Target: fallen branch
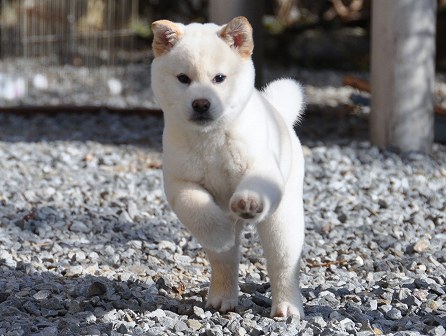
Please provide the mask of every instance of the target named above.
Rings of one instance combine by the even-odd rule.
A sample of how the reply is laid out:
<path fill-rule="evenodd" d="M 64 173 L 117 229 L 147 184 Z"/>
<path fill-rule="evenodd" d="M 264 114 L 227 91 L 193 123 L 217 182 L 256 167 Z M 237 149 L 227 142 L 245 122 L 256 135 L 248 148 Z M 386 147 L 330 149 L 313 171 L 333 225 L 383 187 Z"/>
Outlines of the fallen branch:
<path fill-rule="evenodd" d="M 344 266 L 348 264 L 348 261 L 346 260 L 342 260 L 330 261 L 322 263 L 318 263 L 314 261 L 307 259 L 306 261 L 308 265 L 310 268 L 323 267 L 329 267 L 335 265 L 339 265 Z"/>
<path fill-rule="evenodd" d="M 345 86 L 349 86 L 357 89 L 361 91 L 370 93 L 371 91 L 371 87 L 369 82 L 355 76 L 350 75 L 346 75 L 343 80 L 343 85 Z M 437 104 L 434 108 L 434 113 L 437 115 L 446 116 L 446 108 L 443 107 Z"/>
<path fill-rule="evenodd" d="M 434 107 L 434 113 L 437 115 L 446 116 L 446 108 L 445 108 L 441 106 L 438 105 Z"/>
<path fill-rule="evenodd" d="M 344 77 L 343 81 L 343 85 L 346 86 L 350 86 L 357 89 L 361 91 L 368 92 L 370 93 L 371 91 L 370 83 L 367 81 L 351 75 L 348 75 Z"/>

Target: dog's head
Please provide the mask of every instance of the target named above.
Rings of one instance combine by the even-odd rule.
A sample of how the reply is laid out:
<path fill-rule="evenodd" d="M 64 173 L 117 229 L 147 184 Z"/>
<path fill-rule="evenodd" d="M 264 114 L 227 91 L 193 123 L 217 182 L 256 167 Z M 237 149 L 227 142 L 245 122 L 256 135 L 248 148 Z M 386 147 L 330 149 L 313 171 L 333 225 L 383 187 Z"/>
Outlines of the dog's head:
<path fill-rule="evenodd" d="M 155 97 L 165 114 L 166 120 L 171 120 L 194 128 L 209 129 L 223 122 L 234 119 L 246 104 L 254 88 L 254 70 L 251 59 L 253 48 L 252 28 L 247 19 L 243 17 L 237 17 L 224 26 L 219 26 L 212 24 L 196 24 L 184 25 L 164 20 L 157 21 L 152 24 L 152 28 L 154 36 L 152 48 L 155 58 L 152 64 L 152 86 Z"/>

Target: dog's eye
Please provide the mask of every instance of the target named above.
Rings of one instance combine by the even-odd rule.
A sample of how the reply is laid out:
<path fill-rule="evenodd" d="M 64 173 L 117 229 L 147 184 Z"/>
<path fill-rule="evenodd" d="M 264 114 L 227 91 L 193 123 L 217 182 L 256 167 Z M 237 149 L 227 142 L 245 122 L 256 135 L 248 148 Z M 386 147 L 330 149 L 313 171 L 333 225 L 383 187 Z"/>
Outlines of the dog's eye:
<path fill-rule="evenodd" d="M 213 79 L 212 81 L 215 83 L 219 83 L 223 82 L 226 78 L 226 76 L 222 74 L 217 74 Z"/>
<path fill-rule="evenodd" d="M 191 82 L 191 80 L 187 75 L 183 74 L 179 74 L 177 77 L 178 81 L 184 84 L 190 84 Z"/>

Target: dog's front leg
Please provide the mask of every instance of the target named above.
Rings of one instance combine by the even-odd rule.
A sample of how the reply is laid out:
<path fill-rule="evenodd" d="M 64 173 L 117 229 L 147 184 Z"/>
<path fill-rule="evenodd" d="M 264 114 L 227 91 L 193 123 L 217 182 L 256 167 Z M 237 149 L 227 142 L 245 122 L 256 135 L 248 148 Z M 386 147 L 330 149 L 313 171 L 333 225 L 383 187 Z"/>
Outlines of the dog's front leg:
<path fill-rule="evenodd" d="M 283 178 L 279 169 L 273 165 L 267 164 L 263 164 L 260 169 L 249 171 L 241 181 L 235 191 L 230 200 L 229 205 L 230 210 L 238 217 L 244 221 L 249 222 L 258 223 L 274 212 L 277 208 L 281 200 L 283 192 Z"/>
<path fill-rule="evenodd" d="M 239 257 L 239 238 L 243 222 L 235 220 L 231 221 L 229 214 L 224 213 L 215 203 L 212 196 L 202 187 L 193 183 L 178 182 L 174 183 L 167 183 L 166 190 L 169 202 L 180 220 L 198 240 L 205 249 L 212 268 L 212 274 L 206 307 L 218 309 L 223 313 L 234 309 L 238 302 L 238 279 Z"/>
<path fill-rule="evenodd" d="M 206 308 L 214 308 L 224 313 L 233 310 L 238 303 L 238 293 L 239 295 L 238 282 L 239 256 L 239 238 L 240 228 L 237 231 L 237 241 L 233 248 L 227 251 L 219 253 L 211 250 L 206 250 L 208 258 L 210 262 L 212 270 L 211 277 L 211 281 L 207 301 Z"/>
<path fill-rule="evenodd" d="M 219 252 L 227 251 L 234 247 L 236 240 L 236 219 L 231 218 L 230 214 L 225 212 L 215 203 L 211 194 L 201 186 L 192 182 L 178 181 L 171 181 L 166 178 L 165 190 L 169 203 L 179 219 L 206 250 L 210 251 Z"/>

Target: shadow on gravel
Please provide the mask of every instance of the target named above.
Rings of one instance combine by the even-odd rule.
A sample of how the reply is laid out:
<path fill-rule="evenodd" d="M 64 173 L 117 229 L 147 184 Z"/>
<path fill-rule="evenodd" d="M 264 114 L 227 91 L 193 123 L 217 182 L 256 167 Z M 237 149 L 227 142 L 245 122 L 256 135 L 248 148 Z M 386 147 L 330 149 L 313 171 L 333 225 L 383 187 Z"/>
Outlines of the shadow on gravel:
<path fill-rule="evenodd" d="M 13 325 L 20 326 L 24 335 L 28 335 L 41 332 L 45 335 L 51 335 L 51 330 L 60 335 L 99 335 L 98 331 L 109 335 L 113 330 L 126 334 L 138 324 L 150 323 L 151 319 L 164 320 L 168 323 L 177 322 L 178 315 L 173 315 L 170 319 L 166 311 L 176 314 L 194 316 L 194 306 L 203 307 L 203 303 L 187 297 L 172 298 L 157 293 L 168 290 L 161 277 L 156 283 L 129 280 L 125 281 L 110 280 L 104 277 L 88 275 L 80 277 L 59 276 L 49 272 L 38 272 L 31 270 L 29 264 L 18 264 L 16 268 L 2 266 L 0 273 L 0 319 L 4 324 L 7 320 Z M 9 282 L 8 279 L 17 279 Z"/>
<path fill-rule="evenodd" d="M 83 142 L 90 141 L 106 144 L 127 144 L 140 145 L 161 151 L 161 141 L 163 125 L 163 120 L 161 116 L 104 112 L 98 113 L 67 113 L 62 112 L 51 114 L 20 114 L 6 113 L 0 114 L 0 141 L 8 142 L 75 141 Z"/>
<path fill-rule="evenodd" d="M 17 211 L 14 204 L 8 204 L 0 201 L 0 218 L 8 218 L 7 222 L 0 219 L 0 335 L 5 326 L 10 325 L 8 332 L 16 327 L 25 335 L 41 332 L 45 335 L 76 335 L 87 334 L 96 335 L 98 330 L 109 335 L 113 329 L 126 335 L 137 323 L 152 323 L 154 319 L 166 319 L 168 324 L 178 318 L 171 318 L 159 309 L 182 315 L 193 315 L 193 306 L 202 306 L 201 292 L 193 292 L 177 287 L 167 279 L 160 269 L 170 269 L 175 266 L 174 253 L 166 248 L 160 249 L 163 241 L 172 239 L 175 234 L 170 231 L 175 224 L 167 225 L 159 221 L 160 214 L 153 217 L 153 223 L 149 220 L 131 224 L 120 218 L 119 210 L 114 216 L 85 211 L 81 213 L 49 206 L 37 207 L 27 210 Z M 115 279 L 93 275 L 111 273 Z M 125 254 L 132 249 L 134 254 Z M 30 262 L 18 261 L 22 258 Z M 116 254 L 122 257 L 115 259 Z"/>
<path fill-rule="evenodd" d="M 75 213 L 68 210 L 42 206 L 16 213 L 14 205 L 0 202 L 0 214 L 9 220 L 7 226 L 0 221 L 0 242 L 5 245 L 6 254 L 0 252 L 0 335 L 5 326 L 8 333 L 16 327 L 25 335 L 40 333 L 44 335 L 91 335 L 119 333 L 132 334 L 138 326 L 146 331 L 156 324 L 174 331 L 180 315 L 199 320 L 208 319 L 212 316 L 203 309 L 208 285 L 208 276 L 204 274 L 197 283 L 188 278 L 173 281 L 168 275 L 184 268 L 193 279 L 195 268 L 206 268 L 197 264 L 195 256 L 205 257 L 193 246 L 186 245 L 181 247 L 188 250 L 187 254 L 180 254 L 177 239 L 181 234 L 171 232 L 174 222 L 167 225 L 158 222 L 162 214 L 154 215 L 154 222 L 146 221 L 131 224 L 115 216 L 105 216 L 95 213 Z M 271 300 L 264 295 L 269 289 L 269 284 L 252 284 L 242 284 L 241 307 L 240 313 L 248 309 L 261 316 L 268 316 Z M 134 254 L 125 254 L 132 249 Z M 187 265 L 181 261 L 185 257 Z M 114 259 L 117 254 L 121 258 Z M 17 261 L 22 259 L 30 262 Z"/>
<path fill-rule="evenodd" d="M 103 252 L 101 248 L 108 246 L 115 248 L 128 248 L 128 244 L 135 241 L 145 242 L 144 249 L 148 249 L 152 243 L 158 244 L 164 241 L 172 241 L 173 237 L 179 239 L 186 234 L 184 228 L 176 221 L 171 221 L 168 226 L 162 209 L 151 218 L 139 219 L 133 222 L 127 216 L 122 216 L 126 206 L 115 201 L 113 213 L 106 214 L 90 210 L 88 207 L 74 210 L 69 208 L 63 209 L 52 206 L 36 206 L 29 209 L 15 209 L 13 204 L 0 204 L 0 212 L 2 216 L 7 216 L 10 224 L 9 233 L 10 237 L 16 237 L 20 243 L 27 242 L 37 245 L 42 244 L 51 246 L 55 243 L 62 243 L 64 249 L 77 248 L 87 248 L 91 251 Z M 62 255 L 62 250 L 55 251 Z M 21 231 L 13 234 L 13 230 Z M 193 245 L 192 250 L 197 249 Z"/>
<path fill-rule="evenodd" d="M 161 144 L 163 124 L 162 116 L 103 112 L 99 113 L 68 113 L 60 112 L 52 115 L 46 114 L 14 114 L 8 113 L 0 114 L 0 141 L 9 142 L 72 141 L 92 141 L 107 144 L 132 144 L 147 147 L 161 151 Z M 304 144 L 317 142 L 348 143 L 354 139 L 362 141 L 368 139 L 368 116 L 351 113 L 346 106 L 332 107 L 317 105 L 307 105 L 301 124 L 295 128 L 298 134 Z"/>
<path fill-rule="evenodd" d="M 364 114 L 355 114 L 350 112 L 347 107 L 340 106 L 336 107 L 323 106 L 319 105 L 307 105 L 301 122 L 296 126 L 296 132 L 303 144 L 311 146 L 322 143 L 327 144 L 337 144 L 342 145 L 349 144 L 352 140 L 361 141 L 368 141 L 369 135 L 368 116 Z"/>
<path fill-rule="evenodd" d="M 169 286 L 162 277 L 153 277 L 145 282 L 137 280 L 111 280 L 105 277 L 89 275 L 81 276 L 62 276 L 49 272 L 40 272 L 33 270 L 29 264 L 19 262 L 15 268 L 2 266 L 0 270 L 0 320 L 4 327 L 6 322 L 18 326 L 23 335 L 37 334 L 42 335 L 110 335 L 117 332 L 121 334 L 132 334 L 138 326 L 143 330 L 150 331 L 151 326 L 157 325 L 169 330 L 177 331 L 176 326 L 182 316 L 199 321 L 208 319 L 212 316 L 203 308 L 207 289 L 200 289 L 184 293 L 185 288 L 177 288 Z M 269 284 L 241 283 L 241 290 L 248 288 L 249 294 L 242 293 L 240 297 L 241 304 L 236 311 L 241 314 L 246 311 L 268 318 L 271 301 L 262 294 L 269 288 Z M 325 318 L 335 311 L 329 307 L 309 307 L 308 313 Z M 220 318 L 228 322 L 232 319 L 224 314 Z M 250 292 L 255 288 L 255 293 Z"/>

